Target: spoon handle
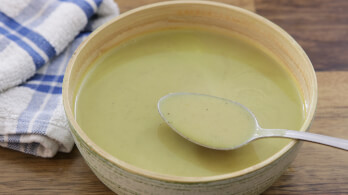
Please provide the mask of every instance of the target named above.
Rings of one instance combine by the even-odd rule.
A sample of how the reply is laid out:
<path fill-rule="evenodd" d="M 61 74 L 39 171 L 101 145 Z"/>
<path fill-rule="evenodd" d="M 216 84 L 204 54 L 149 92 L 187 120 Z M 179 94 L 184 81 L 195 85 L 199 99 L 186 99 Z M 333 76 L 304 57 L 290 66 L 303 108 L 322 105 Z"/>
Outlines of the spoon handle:
<path fill-rule="evenodd" d="M 282 137 L 291 138 L 308 141 L 326 145 L 334 147 L 345 150 L 348 150 L 348 140 L 334 137 L 317 134 L 307 132 L 303 132 L 291 130 L 277 129 L 260 129 L 257 134 L 256 138 L 255 139 L 266 137 Z"/>

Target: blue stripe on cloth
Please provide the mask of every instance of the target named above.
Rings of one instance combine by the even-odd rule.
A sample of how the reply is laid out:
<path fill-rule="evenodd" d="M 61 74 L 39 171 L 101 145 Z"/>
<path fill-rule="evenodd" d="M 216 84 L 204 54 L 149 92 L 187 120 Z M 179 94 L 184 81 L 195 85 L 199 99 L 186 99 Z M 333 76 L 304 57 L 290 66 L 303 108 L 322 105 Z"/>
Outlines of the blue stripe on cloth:
<path fill-rule="evenodd" d="M 35 14 L 36 14 L 41 11 L 41 10 L 47 2 L 47 0 L 31 0 L 26 6 L 26 7 L 21 10 L 19 14 L 15 17 L 15 20 L 19 23 L 23 23 L 32 18 L 27 16 L 35 16 Z M 0 52 L 3 50 L 9 45 L 10 41 L 4 37 L 3 37 L 1 38 L 0 39 Z M 38 20 L 42 21 L 42 17 L 39 17 Z M 44 16 L 45 18 L 47 17 L 45 16 Z M 36 21 L 35 19 L 34 23 Z M 29 23 L 28 27 L 30 25 Z M 54 2 L 56 2 L 55 0 Z"/>
<path fill-rule="evenodd" d="M 61 66 L 66 66 L 70 57 L 71 57 L 74 52 L 79 45 L 90 33 L 91 32 L 82 32 L 76 36 L 75 39 L 67 49 L 61 54 L 52 60 L 47 68 L 47 69 L 44 74 L 53 75 L 63 75 L 65 71 L 65 69 L 63 69 L 62 71 Z"/>
<path fill-rule="evenodd" d="M 31 100 L 28 105 L 26 109 L 22 112 L 18 119 L 16 133 L 27 133 L 28 128 L 30 124 L 30 122 L 36 113 L 40 108 L 42 104 L 44 99 L 41 97 L 47 94 L 41 93 L 34 93 Z"/>
<path fill-rule="evenodd" d="M 30 2 L 14 17 L 16 21 L 22 24 L 28 20 L 32 19 L 34 17 L 39 13 L 40 13 L 45 6 L 49 3 L 51 3 L 50 0 L 30 0 Z M 28 17 L 29 16 L 31 17 Z"/>
<path fill-rule="evenodd" d="M 54 94 L 61 94 L 62 90 L 62 87 L 56 86 L 47 85 L 43 84 L 32 84 L 26 83 L 22 85 L 19 86 L 26 87 L 27 87 L 39 92 Z"/>
<path fill-rule="evenodd" d="M 1 27 L 0 28 L 0 34 L 2 34 L 8 38 L 9 39 L 13 41 L 28 53 L 32 58 L 34 62 L 36 69 L 40 68 L 42 66 L 45 64 L 45 60 L 33 49 L 26 43 L 23 41 L 18 37 L 9 33 L 8 31 Z"/>
<path fill-rule="evenodd" d="M 7 143 L 7 147 L 14 150 L 20 151 L 20 143 L 16 142 L 18 143 L 9 143 L 11 142 Z"/>
<path fill-rule="evenodd" d="M 14 135 L 9 135 L 8 138 L 8 143 L 18 143 L 20 139 L 20 135 L 18 134 L 12 134 Z"/>
<path fill-rule="evenodd" d="M 35 20 L 31 22 L 27 25 L 25 26 L 32 28 L 33 28 L 40 25 L 41 24 L 53 13 L 54 13 L 55 10 L 59 7 L 60 3 L 61 2 L 54 1 L 53 2 L 52 1 L 40 15 L 40 17 L 39 17 Z M 45 1 L 47 0 L 43 0 Z"/>
<path fill-rule="evenodd" d="M 0 135 L 0 142 L 4 142 L 4 136 L 2 135 Z"/>
<path fill-rule="evenodd" d="M 28 153 L 29 148 L 29 144 L 27 143 L 22 144 L 24 143 L 21 144 L 24 146 L 24 152 L 27 153 Z"/>
<path fill-rule="evenodd" d="M 20 151 L 20 135 L 9 135 L 8 138 L 7 144 L 8 148 L 13 149 L 19 151 Z"/>
<path fill-rule="evenodd" d="M 47 128 L 49 123 L 40 123 L 40 121 L 50 121 L 52 115 L 58 104 L 58 102 L 61 97 L 61 96 L 56 95 L 52 95 L 48 101 L 47 102 L 43 110 L 44 110 L 44 112 L 40 112 L 39 116 L 37 117 L 33 126 L 33 133 L 38 134 L 45 134 Z"/>
<path fill-rule="evenodd" d="M 44 52 L 45 52 L 48 57 L 51 58 L 56 55 L 56 51 L 54 47 L 42 36 L 40 34 L 33 31 L 23 26 L 10 17 L 5 14 L 1 12 L 0 13 L 0 21 L 6 25 L 8 27 L 22 35 L 30 40 L 36 45 Z"/>
<path fill-rule="evenodd" d="M 91 32 L 91 31 L 82 31 L 74 38 L 78 38 L 87 36 L 92 33 Z"/>
<path fill-rule="evenodd" d="M 31 148 L 28 153 L 36 156 L 37 154 L 37 149 L 39 148 L 40 144 L 36 142 L 32 142 L 34 143 L 30 143 L 29 147 Z"/>
<path fill-rule="evenodd" d="M 72 3 L 80 7 L 84 12 L 88 20 L 94 13 L 94 10 L 92 6 L 87 2 L 83 0 L 59 0 L 62 2 L 67 2 Z"/>
<path fill-rule="evenodd" d="M 3 37 L 0 39 L 0 52 L 2 52 L 10 43 L 10 42 L 7 38 Z"/>
<path fill-rule="evenodd" d="M 96 2 L 97 7 L 99 7 L 103 0 L 94 0 L 95 4 Z"/>
<path fill-rule="evenodd" d="M 23 146 L 25 146 L 24 148 L 24 152 L 29 154 L 36 155 L 37 149 L 38 148 L 40 144 L 36 142 L 32 142 L 34 143 L 27 143 Z"/>
<path fill-rule="evenodd" d="M 27 82 L 41 80 L 39 81 L 51 82 L 53 81 L 57 83 L 62 83 L 63 81 L 64 75 L 50 75 L 38 74 L 38 73 L 36 74 L 27 81 Z"/>

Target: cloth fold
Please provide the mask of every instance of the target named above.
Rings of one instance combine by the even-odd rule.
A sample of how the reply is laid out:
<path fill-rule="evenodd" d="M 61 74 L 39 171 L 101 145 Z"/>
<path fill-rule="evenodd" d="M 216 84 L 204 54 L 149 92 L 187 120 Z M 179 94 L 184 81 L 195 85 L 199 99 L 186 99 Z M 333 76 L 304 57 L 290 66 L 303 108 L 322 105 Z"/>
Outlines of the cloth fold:
<path fill-rule="evenodd" d="M 43 157 L 52 157 L 58 152 L 70 152 L 73 146 L 73 142 L 63 108 L 61 95 L 63 79 L 66 65 L 77 47 L 94 29 L 119 14 L 118 5 L 111 0 L 0 0 L 0 146 Z"/>

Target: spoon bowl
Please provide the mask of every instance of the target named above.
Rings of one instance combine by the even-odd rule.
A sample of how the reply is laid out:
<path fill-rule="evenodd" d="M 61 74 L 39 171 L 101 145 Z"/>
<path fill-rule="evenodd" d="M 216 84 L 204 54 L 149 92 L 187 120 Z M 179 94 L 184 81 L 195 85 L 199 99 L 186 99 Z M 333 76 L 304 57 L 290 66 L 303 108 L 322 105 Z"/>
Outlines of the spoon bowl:
<path fill-rule="evenodd" d="M 220 150 L 230 150 L 239 148 L 254 140 L 269 137 L 276 137 L 297 139 L 327 145 L 341 149 L 348 150 L 348 140 L 328 136 L 293 130 L 279 129 L 264 129 L 260 127 L 254 114 L 245 106 L 237 102 L 227 99 L 204 94 L 192 93 L 172 93 L 162 97 L 159 101 L 157 105 L 159 113 L 166 123 L 177 133 L 186 139 L 194 143 L 208 148 Z"/>

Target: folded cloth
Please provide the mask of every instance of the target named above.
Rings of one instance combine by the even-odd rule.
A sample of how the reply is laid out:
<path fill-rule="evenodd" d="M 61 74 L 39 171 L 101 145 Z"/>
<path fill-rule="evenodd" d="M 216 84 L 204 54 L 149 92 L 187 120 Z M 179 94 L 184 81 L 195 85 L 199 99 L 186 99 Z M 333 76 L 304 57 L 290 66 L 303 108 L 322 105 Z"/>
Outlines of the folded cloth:
<path fill-rule="evenodd" d="M 73 146 L 73 142 L 63 108 L 61 95 L 64 72 L 69 59 L 77 47 L 92 30 L 119 14 L 118 7 L 112 0 L 0 0 L 0 146 L 43 157 L 53 157 L 58 151 L 65 152 L 70 152 Z"/>

